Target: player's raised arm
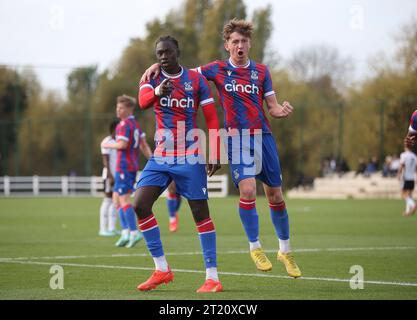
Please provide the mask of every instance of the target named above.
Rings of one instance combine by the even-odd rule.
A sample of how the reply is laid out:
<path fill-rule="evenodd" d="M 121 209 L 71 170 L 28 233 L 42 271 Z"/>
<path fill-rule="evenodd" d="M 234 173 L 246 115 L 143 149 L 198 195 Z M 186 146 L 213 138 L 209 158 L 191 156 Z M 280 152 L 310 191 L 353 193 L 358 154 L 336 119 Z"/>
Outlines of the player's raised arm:
<path fill-rule="evenodd" d="M 160 64 L 158 63 L 156 63 L 152 65 L 147 69 L 146 69 L 140 80 L 141 83 L 150 81 L 152 79 L 156 79 L 160 73 Z M 198 72 L 202 74 L 201 67 L 194 67 L 196 68 L 191 68 L 190 70 Z"/>
<path fill-rule="evenodd" d="M 290 103 L 286 101 L 281 105 L 278 102 L 275 95 L 271 95 L 265 98 L 265 99 L 268 109 L 269 114 L 274 118 L 285 118 L 292 114 L 293 110 L 293 108 Z"/>
<path fill-rule="evenodd" d="M 276 94 L 273 88 L 272 79 L 271 75 L 267 67 L 265 70 L 265 77 L 263 81 L 263 86 L 264 96 L 263 96 L 266 102 L 269 114 L 274 118 L 283 118 L 288 117 L 292 113 L 293 109 L 290 103 L 286 101 L 281 105 L 277 102 Z"/>
<path fill-rule="evenodd" d="M 151 80 L 152 79 L 156 79 L 160 72 L 160 65 L 159 63 L 155 63 L 147 69 L 145 71 L 140 80 L 140 82 L 147 82 Z"/>

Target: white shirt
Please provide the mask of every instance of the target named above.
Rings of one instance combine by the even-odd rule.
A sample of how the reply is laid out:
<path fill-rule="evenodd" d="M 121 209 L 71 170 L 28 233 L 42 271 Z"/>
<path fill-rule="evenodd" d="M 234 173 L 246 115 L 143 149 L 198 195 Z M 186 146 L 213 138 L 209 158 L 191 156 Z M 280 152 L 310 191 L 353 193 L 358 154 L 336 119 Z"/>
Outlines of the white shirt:
<path fill-rule="evenodd" d="M 115 175 L 116 169 L 117 150 L 115 149 L 105 148 L 101 147 L 101 154 L 104 155 L 108 155 L 109 157 L 109 168 L 113 176 Z M 114 139 L 110 136 L 106 136 L 108 137 L 105 137 L 101 143 L 101 144 L 106 143 L 116 143 L 115 139 Z M 105 174 L 106 176 L 108 175 L 106 174 Z M 103 174 L 104 176 L 104 171 Z"/>
<path fill-rule="evenodd" d="M 415 179 L 415 175 L 417 164 L 417 157 L 413 152 L 409 151 L 406 151 L 400 154 L 400 163 L 404 165 L 404 172 L 403 177 L 404 181 L 414 181 Z"/>
<path fill-rule="evenodd" d="M 396 170 L 395 171 L 399 169 L 400 165 L 400 159 L 398 158 L 395 159 L 391 161 L 393 162 L 391 162 L 389 167 L 391 171 L 392 170 Z"/>

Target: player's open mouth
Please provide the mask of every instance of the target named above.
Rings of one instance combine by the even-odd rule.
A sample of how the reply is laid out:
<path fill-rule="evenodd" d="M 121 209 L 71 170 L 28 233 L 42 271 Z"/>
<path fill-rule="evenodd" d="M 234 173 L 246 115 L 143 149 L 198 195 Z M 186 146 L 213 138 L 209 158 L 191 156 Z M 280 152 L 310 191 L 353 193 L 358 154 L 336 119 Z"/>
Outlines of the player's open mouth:
<path fill-rule="evenodd" d="M 243 56 L 244 52 L 243 54 L 243 51 L 239 50 L 238 53 L 239 56 Z"/>

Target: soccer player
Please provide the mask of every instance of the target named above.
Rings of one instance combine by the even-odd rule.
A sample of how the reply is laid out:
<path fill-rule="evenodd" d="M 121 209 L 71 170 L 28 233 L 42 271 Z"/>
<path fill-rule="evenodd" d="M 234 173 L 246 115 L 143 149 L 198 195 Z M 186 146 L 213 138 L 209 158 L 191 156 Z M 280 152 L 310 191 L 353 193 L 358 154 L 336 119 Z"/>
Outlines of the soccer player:
<path fill-rule="evenodd" d="M 167 190 L 168 191 L 166 203 L 167 205 L 169 217 L 169 231 L 172 232 L 176 232 L 178 228 L 178 213 L 181 203 L 182 199 L 180 195 L 176 193 L 176 189 L 175 182 L 171 182 L 168 187 Z"/>
<path fill-rule="evenodd" d="M 114 192 L 114 201 L 119 214 L 119 217 L 122 230 L 121 236 L 115 245 L 119 247 L 133 248 L 143 237 L 137 226 L 136 216 L 130 199 L 133 189 L 138 168 L 138 164 L 139 148 L 148 160 L 152 154 L 151 150 L 146 141 L 145 135 L 141 130 L 133 115 L 136 104 L 136 99 L 126 95 L 122 95 L 117 98 L 116 114 L 120 121 L 116 128 L 116 143 L 103 143 L 102 148 L 117 149 L 117 156 Z"/>
<path fill-rule="evenodd" d="M 403 181 L 402 190 L 402 197 L 405 201 L 406 205 L 406 209 L 403 213 L 403 216 L 410 216 L 414 214 L 417 208 L 416 204 L 412 197 L 412 195 L 415 185 L 415 176 L 417 165 L 417 156 L 412 152 L 410 148 L 405 145 L 404 152 L 400 156 L 400 167 L 398 171 L 398 179 Z"/>
<path fill-rule="evenodd" d="M 232 19 L 224 27 L 223 32 L 224 46 L 229 54 L 229 59 L 222 61 L 216 61 L 197 68 L 198 72 L 216 85 L 225 116 L 225 128 L 229 131 L 228 144 L 228 155 L 232 178 L 240 193 L 239 214 L 249 242 L 250 254 L 257 268 L 262 271 L 268 271 L 272 270 L 272 264 L 266 256 L 259 240 L 259 231 L 258 216 L 256 208 L 256 179 L 262 180 L 264 190 L 269 203 L 270 215 L 278 237 L 279 247 L 277 259 L 283 263 L 289 275 L 296 278 L 301 276 L 301 272 L 295 261 L 291 252 L 288 214 L 282 192 L 281 170 L 276 143 L 272 135 L 269 123 L 263 108 L 263 101 L 266 101 L 269 115 L 274 118 L 286 118 L 292 113 L 293 108 L 286 100 L 281 106 L 277 101 L 276 95 L 273 89 L 270 73 L 266 66 L 249 59 L 249 52 L 251 45 L 252 24 L 248 21 Z M 233 163 L 233 155 L 237 148 L 232 136 L 238 132 L 241 142 L 240 153 L 241 158 L 254 153 L 261 153 L 261 164 L 256 164 L 248 165 L 241 163 Z M 142 79 L 149 79 L 152 74 L 159 75 L 160 64 L 155 64 L 145 72 Z M 243 138 L 250 131 L 250 139 Z"/>
<path fill-rule="evenodd" d="M 139 227 L 143 234 L 149 251 L 153 258 L 156 269 L 149 279 L 143 283 L 138 285 L 137 289 L 143 291 L 152 290 L 161 284 L 173 281 L 173 274 L 165 257 L 157 221 L 152 211 L 153 204 L 173 180 L 176 186 L 176 192 L 187 199 L 194 219 L 199 236 L 206 270 L 206 281 L 196 292 L 217 292 L 222 291 L 222 286 L 219 280 L 217 269 L 216 240 L 215 226 L 209 214 L 207 188 L 207 175 L 212 176 L 220 167 L 216 158 L 220 155 L 212 148 L 215 154 L 210 156 L 211 159 L 207 165 L 201 150 L 193 139 L 187 137 L 197 131 L 196 120 L 198 106 L 202 108 L 206 124 L 208 129 L 219 129 L 215 106 L 207 81 L 197 72 L 188 70 L 179 64 L 178 59 L 180 52 L 177 40 L 169 36 L 158 38 L 156 43 L 155 54 L 162 68 L 161 74 L 155 79 L 140 83 L 139 94 L 139 104 L 142 109 L 154 107 L 157 128 L 155 138 L 156 145 L 153 156 L 147 163 L 136 186 L 134 205 L 139 221 Z"/>
<path fill-rule="evenodd" d="M 116 165 L 117 153 L 116 149 L 109 149 L 101 147 L 101 150 L 103 166 L 102 176 L 104 180 L 104 197 L 100 209 L 100 227 L 99 236 L 114 236 L 116 233 L 115 227 L 116 223 L 116 211 L 112 201 L 113 195 L 114 176 L 116 169 Z M 105 137 L 102 141 L 100 145 L 107 143 L 116 143 L 115 136 L 115 129 L 120 120 L 115 120 L 110 123 L 109 130 L 110 135 Z"/>

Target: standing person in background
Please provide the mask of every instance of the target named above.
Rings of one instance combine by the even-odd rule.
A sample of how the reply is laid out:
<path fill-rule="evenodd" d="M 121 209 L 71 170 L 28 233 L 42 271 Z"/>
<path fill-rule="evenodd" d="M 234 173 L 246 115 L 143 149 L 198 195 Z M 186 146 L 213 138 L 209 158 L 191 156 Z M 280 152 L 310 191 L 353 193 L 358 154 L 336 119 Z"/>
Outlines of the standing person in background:
<path fill-rule="evenodd" d="M 137 105 L 135 98 L 125 95 L 117 97 L 116 113 L 120 121 L 116 128 L 116 143 L 106 143 L 102 144 L 103 148 L 117 149 L 117 156 L 115 182 L 114 189 L 114 201 L 119 214 L 120 223 L 122 228 L 122 233 L 120 238 L 115 245 L 119 247 L 133 248 L 143 237 L 137 226 L 136 215 L 130 200 L 139 166 L 138 167 L 139 148 L 148 160 L 151 157 L 152 153 L 150 148 L 146 141 L 145 137 L 133 115 L 135 106 Z"/>
<path fill-rule="evenodd" d="M 406 209 L 403 213 L 403 216 L 410 216 L 414 214 L 417 208 L 416 204 L 412 197 L 412 195 L 415 185 L 415 176 L 417 165 L 417 156 L 412 152 L 410 148 L 405 145 L 404 151 L 400 156 L 400 167 L 398 171 L 398 179 L 402 181 L 402 197 L 405 201 L 406 205 Z"/>
<path fill-rule="evenodd" d="M 112 236 L 116 235 L 116 217 L 117 213 L 112 200 L 113 196 L 114 176 L 115 176 L 116 168 L 117 153 L 116 149 L 110 149 L 101 147 L 102 160 L 103 164 L 103 170 L 102 175 L 104 182 L 104 197 L 100 209 L 100 225 L 99 236 Z M 110 135 L 105 137 L 102 141 L 100 145 L 107 143 L 116 143 L 115 136 L 115 130 L 120 120 L 115 120 L 110 123 L 109 131 Z"/>

